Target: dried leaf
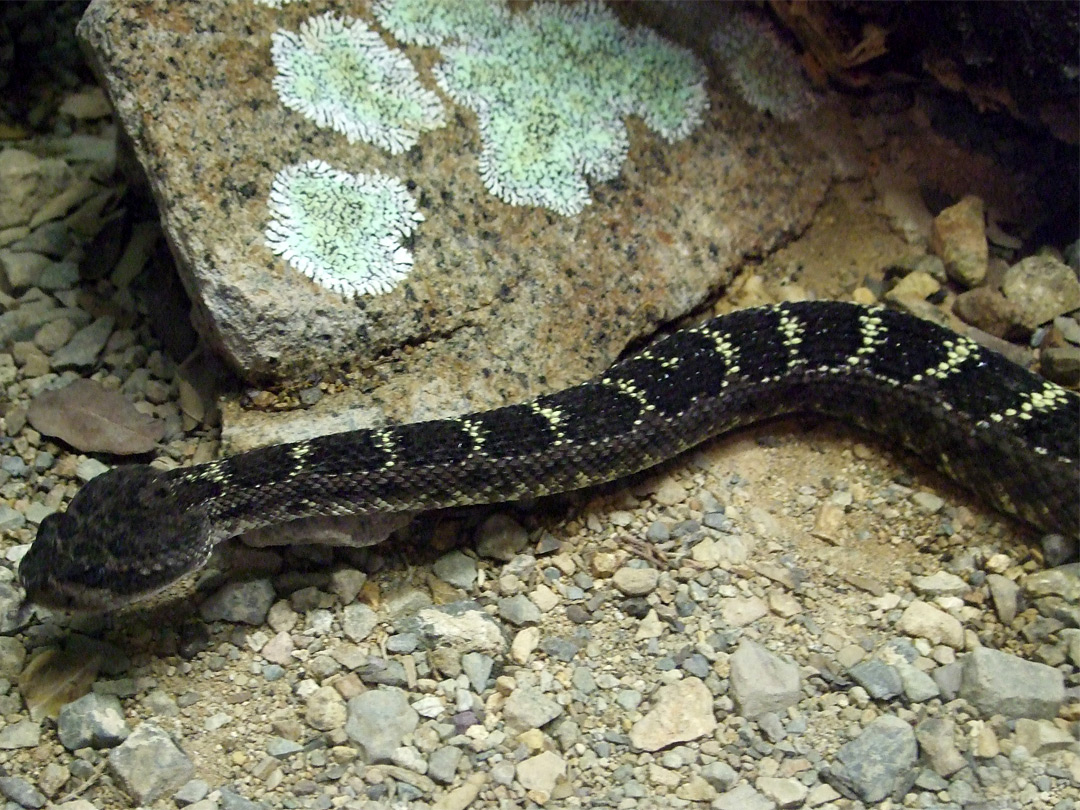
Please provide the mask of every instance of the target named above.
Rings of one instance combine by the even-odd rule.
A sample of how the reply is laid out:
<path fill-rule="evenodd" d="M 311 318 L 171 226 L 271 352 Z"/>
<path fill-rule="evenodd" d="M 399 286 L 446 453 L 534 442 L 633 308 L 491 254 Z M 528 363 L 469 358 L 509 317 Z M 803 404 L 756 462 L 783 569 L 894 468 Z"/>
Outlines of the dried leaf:
<path fill-rule="evenodd" d="M 84 651 L 76 652 L 47 649 L 34 657 L 19 676 L 18 685 L 32 720 L 39 721 L 45 717 L 56 719 L 62 706 L 88 693 L 99 671 L 100 657 L 93 655 L 87 655 Z"/>
<path fill-rule="evenodd" d="M 119 455 L 141 454 L 151 451 L 164 434 L 165 426 L 162 421 L 141 413 L 119 393 L 108 390 L 94 380 L 79 379 L 65 388 L 45 392 L 36 397 L 28 410 L 28 419 L 31 425 L 42 434 L 61 439 L 82 452 L 102 452 Z"/>

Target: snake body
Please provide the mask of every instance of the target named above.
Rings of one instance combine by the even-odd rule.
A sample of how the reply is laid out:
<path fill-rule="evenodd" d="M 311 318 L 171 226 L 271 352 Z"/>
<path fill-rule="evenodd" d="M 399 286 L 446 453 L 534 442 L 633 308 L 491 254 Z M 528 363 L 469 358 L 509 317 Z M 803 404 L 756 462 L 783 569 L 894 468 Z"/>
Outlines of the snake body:
<path fill-rule="evenodd" d="M 421 510 L 540 496 L 610 481 L 655 465 L 718 433 L 784 414 L 811 412 L 838 418 L 887 436 L 925 459 L 992 505 L 1047 532 L 1080 535 L 1080 410 L 1076 396 L 947 329 L 899 312 L 838 302 L 801 302 L 737 311 L 661 338 L 589 382 L 526 402 L 454 418 L 348 432 L 268 447 L 201 465 L 161 473 L 145 465 L 125 465 L 91 480 L 75 495 L 66 512 L 47 516 L 20 567 L 20 580 L 31 601 L 55 607 L 104 610 L 149 595 L 204 564 L 216 542 L 250 529 L 310 516 Z"/>

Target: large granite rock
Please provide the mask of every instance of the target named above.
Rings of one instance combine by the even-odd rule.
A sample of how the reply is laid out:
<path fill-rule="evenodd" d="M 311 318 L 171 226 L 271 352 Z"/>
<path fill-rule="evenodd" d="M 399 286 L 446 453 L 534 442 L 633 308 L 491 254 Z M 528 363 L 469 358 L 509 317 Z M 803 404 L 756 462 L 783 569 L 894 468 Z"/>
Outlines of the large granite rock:
<path fill-rule="evenodd" d="M 409 420 L 497 405 L 581 381 L 607 366 L 633 338 L 694 308 L 729 280 L 742 257 L 763 253 L 805 227 L 824 194 L 830 169 L 797 129 L 753 111 L 715 79 L 708 80 L 710 110 L 690 136 L 671 145 L 629 117 L 630 153 L 614 180 L 590 184 L 592 202 L 574 217 L 505 203 L 486 191 L 476 168 L 480 142 L 473 114 L 442 96 L 448 125 L 420 135 L 415 147 L 396 155 L 317 125 L 282 104 L 272 86 L 271 35 L 279 29 L 297 31 L 304 20 L 324 11 L 301 3 L 280 8 L 218 0 L 194 4 L 93 0 L 78 29 L 160 205 L 165 232 L 195 306 L 195 320 L 214 348 L 250 383 L 293 383 L 332 368 L 363 369 L 363 389 L 381 386 L 376 406 L 391 419 Z M 276 171 L 315 158 L 350 173 L 379 171 L 399 178 L 413 193 L 424 221 L 412 239 L 414 269 L 392 292 L 347 300 L 294 270 L 266 246 L 267 202 Z M 436 89 L 430 68 L 440 62 L 437 50 L 405 46 L 425 88 Z M 320 406 L 346 413 L 358 396 L 326 397 L 313 414 L 332 429 L 366 423 L 317 414 Z M 365 2 L 342 2 L 334 10 L 376 26 Z"/>

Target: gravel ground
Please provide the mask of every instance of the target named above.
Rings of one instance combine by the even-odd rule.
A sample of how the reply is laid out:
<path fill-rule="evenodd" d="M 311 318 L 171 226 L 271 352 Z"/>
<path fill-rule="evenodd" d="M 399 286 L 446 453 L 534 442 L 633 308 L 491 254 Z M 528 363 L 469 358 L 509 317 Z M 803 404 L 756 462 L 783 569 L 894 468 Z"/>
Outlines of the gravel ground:
<path fill-rule="evenodd" d="M 425 516 L 383 546 L 364 549 L 233 549 L 233 581 L 216 570 L 146 606 L 75 621 L 44 615 L 0 638 L 0 791 L 12 807 L 356 808 L 771 808 L 1075 808 L 1080 797 L 1080 576 L 1075 565 L 1046 569 L 1056 550 L 906 456 L 851 430 L 815 420 L 786 420 L 709 443 L 659 471 L 597 491 L 517 505 Z M 13 160 L 31 197 L 29 224 L 0 229 L 6 291 L 0 294 L 0 379 L 7 395 L 0 418 L 0 520 L 6 564 L 0 568 L 0 609 L 15 603 L 14 568 L 44 515 L 61 508 L 81 484 L 119 459 L 49 438 L 33 427 L 31 403 L 42 393 L 88 377 L 135 406 L 110 412 L 126 442 L 138 441 L 150 416 L 161 430 L 150 457 L 162 468 L 213 458 L 217 431 L 196 421 L 175 349 L 191 339 L 161 327 L 161 249 L 152 219 L 115 179 L 114 133 L 101 94 L 74 74 L 60 78 L 27 114 L 65 104 L 49 137 L 32 139 L 31 158 Z M 716 308 L 804 296 L 850 297 L 867 268 L 910 250 L 880 211 L 869 181 L 839 186 L 807 235 L 745 275 L 738 291 Z"/>

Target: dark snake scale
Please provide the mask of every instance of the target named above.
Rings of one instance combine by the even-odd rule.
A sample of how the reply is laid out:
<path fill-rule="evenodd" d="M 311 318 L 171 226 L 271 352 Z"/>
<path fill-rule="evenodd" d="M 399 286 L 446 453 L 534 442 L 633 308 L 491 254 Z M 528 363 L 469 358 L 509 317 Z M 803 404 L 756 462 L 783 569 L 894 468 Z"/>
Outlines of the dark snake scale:
<path fill-rule="evenodd" d="M 995 507 L 1047 532 L 1080 535 L 1080 409 L 1076 396 L 946 329 L 899 312 L 835 302 L 806 302 L 742 310 L 663 337 L 586 383 L 527 402 L 455 418 L 345 433 L 259 449 L 202 465 L 160 473 L 144 465 L 123 466 L 91 480 L 75 495 L 66 512 L 47 516 L 20 567 L 19 577 L 30 601 L 54 607 L 104 610 L 147 596 L 203 565 L 215 543 L 246 530 L 315 515 L 367 514 L 495 502 L 562 492 L 620 478 L 670 458 L 711 436 L 781 414 L 814 413 L 835 417 L 889 437 L 931 463 Z"/>

